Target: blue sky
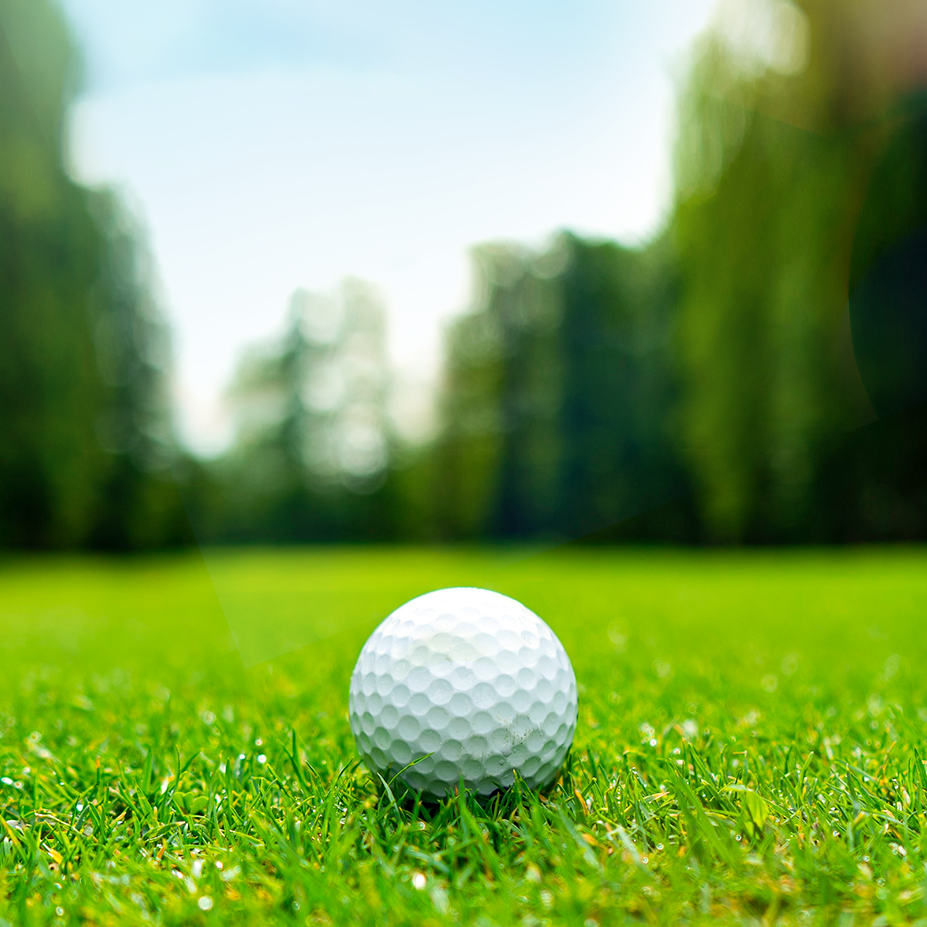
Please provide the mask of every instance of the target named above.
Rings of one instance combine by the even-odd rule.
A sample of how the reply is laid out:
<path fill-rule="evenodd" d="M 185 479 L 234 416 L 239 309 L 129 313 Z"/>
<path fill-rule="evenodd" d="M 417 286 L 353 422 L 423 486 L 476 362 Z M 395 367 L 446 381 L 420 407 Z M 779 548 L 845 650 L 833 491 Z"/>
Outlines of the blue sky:
<path fill-rule="evenodd" d="M 176 391 L 182 429 L 189 443 L 205 451 L 220 447 L 229 434 L 220 397 L 243 346 L 281 331 L 289 295 L 299 286 L 328 291 L 349 273 L 378 284 L 390 309 L 390 351 L 406 383 L 406 418 L 425 415 L 414 403 L 436 374 L 442 323 L 466 307 L 469 296 L 468 247 L 485 240 L 513 239 L 540 245 L 559 227 L 632 241 L 653 233 L 669 202 L 669 149 L 673 125 L 674 81 L 684 73 L 685 50 L 708 20 L 714 0 L 654 0 L 646 4 L 576 0 L 571 4 L 544 2 L 453 3 L 292 0 L 137 0 L 62 0 L 86 58 L 87 88 L 72 113 L 72 171 L 85 182 L 120 184 L 148 227 L 163 282 L 163 300 L 175 332 Z"/>

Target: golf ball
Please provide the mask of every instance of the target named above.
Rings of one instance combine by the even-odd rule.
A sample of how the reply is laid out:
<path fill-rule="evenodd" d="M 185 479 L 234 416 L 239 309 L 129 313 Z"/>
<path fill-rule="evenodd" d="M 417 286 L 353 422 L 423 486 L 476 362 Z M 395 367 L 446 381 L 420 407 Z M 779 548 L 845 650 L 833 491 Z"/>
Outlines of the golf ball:
<path fill-rule="evenodd" d="M 349 719 L 359 752 L 371 770 L 388 780 L 395 775 L 427 798 L 441 798 L 461 785 L 483 796 L 513 784 L 515 771 L 531 788 L 542 788 L 553 780 L 571 745 L 577 721 L 577 689 L 575 675 L 565 649 L 546 623 L 518 601 L 490 590 L 476 588 L 450 588 L 427 593 L 404 604 L 387 617 L 364 644 L 350 682 Z"/>

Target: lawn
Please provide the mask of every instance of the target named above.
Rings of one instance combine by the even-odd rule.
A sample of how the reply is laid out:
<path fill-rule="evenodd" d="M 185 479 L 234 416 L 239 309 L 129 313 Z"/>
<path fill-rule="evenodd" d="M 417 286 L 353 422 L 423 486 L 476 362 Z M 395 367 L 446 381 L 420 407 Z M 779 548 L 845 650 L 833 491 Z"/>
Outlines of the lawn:
<path fill-rule="evenodd" d="M 891 924 L 927 918 L 927 698 L 927 552 L 919 550 L 712 552 L 633 551 L 565 548 L 533 557 L 510 551 L 369 549 L 208 552 L 140 559 L 11 559 L 0 564 L 0 828 L 0 924 L 492 924 L 783 923 Z M 465 795 L 425 808 L 379 786 L 357 760 L 346 714 L 349 673 L 366 636 L 396 605 L 431 588 L 462 584 L 487 586 L 520 599 L 552 625 L 571 656 L 580 686 L 579 726 L 565 771 L 546 796 L 515 788 L 483 808 Z"/>

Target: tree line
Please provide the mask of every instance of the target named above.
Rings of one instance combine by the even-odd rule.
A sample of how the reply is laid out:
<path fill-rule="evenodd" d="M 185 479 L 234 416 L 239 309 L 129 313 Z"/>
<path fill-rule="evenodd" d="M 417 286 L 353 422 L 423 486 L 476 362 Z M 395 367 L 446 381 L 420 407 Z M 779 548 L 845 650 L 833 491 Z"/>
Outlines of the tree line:
<path fill-rule="evenodd" d="M 157 306 L 153 263 L 136 220 L 112 191 L 92 191 L 75 184 L 64 168 L 65 116 L 79 84 L 78 56 L 57 7 L 45 0 L 2 0 L 0 7 L 0 548 L 142 548 L 169 544 L 190 531 L 169 469 L 178 452 L 173 436 L 166 383 L 169 348 L 168 333 Z"/>
<path fill-rule="evenodd" d="M 295 292 L 284 336 L 247 354 L 228 393 L 237 423 L 235 444 L 217 460 L 197 460 L 180 448 L 172 432 L 168 396 L 169 338 L 155 299 L 157 277 L 141 231 L 114 194 L 83 189 L 69 180 L 62 161 L 64 114 L 75 90 L 74 51 L 53 5 L 2 0 L 0 194 L 0 546 L 140 548 L 193 542 L 516 541 L 667 541 L 685 543 L 812 543 L 923 539 L 927 533 L 926 299 L 927 107 L 915 87 L 852 79 L 835 24 L 842 5 L 831 0 L 784 4 L 787 46 L 746 49 L 719 28 L 700 40 L 680 98 L 672 211 L 650 243 L 635 248 L 561 232 L 542 250 L 501 242 L 473 249 L 474 304 L 447 330 L 436 434 L 424 444 L 404 442 L 390 423 L 384 311 L 373 288 L 353 280 L 328 296 Z"/>

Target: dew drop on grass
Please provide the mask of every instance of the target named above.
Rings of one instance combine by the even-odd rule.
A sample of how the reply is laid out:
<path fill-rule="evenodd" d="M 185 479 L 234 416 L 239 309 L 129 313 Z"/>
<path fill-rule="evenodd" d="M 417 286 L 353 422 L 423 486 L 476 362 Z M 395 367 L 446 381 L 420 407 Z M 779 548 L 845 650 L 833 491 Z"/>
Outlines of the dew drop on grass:
<path fill-rule="evenodd" d="M 264 754 L 260 754 L 257 758 L 257 762 L 262 765 L 266 763 L 267 759 L 266 755 Z"/>
<path fill-rule="evenodd" d="M 412 886 L 417 890 L 423 890 L 426 885 L 426 878 L 424 874 L 420 872 L 414 872 L 411 877 Z"/>
<path fill-rule="evenodd" d="M 213 899 L 209 896 L 204 895 L 198 899 L 198 906 L 200 910 L 204 911 L 208 911 L 212 909 L 213 905 Z"/>

